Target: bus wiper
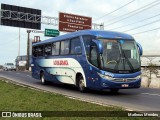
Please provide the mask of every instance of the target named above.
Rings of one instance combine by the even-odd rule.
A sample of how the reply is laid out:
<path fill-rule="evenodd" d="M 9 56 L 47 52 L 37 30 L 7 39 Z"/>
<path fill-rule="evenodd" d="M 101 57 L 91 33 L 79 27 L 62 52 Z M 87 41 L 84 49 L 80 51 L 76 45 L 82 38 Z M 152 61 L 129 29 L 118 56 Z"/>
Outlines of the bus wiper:
<path fill-rule="evenodd" d="M 131 70 L 135 70 L 134 69 L 128 58 L 126 56 L 123 50 L 122 49 L 123 55 L 129 66 Z"/>
<path fill-rule="evenodd" d="M 134 69 L 132 65 L 126 56 L 122 48 L 121 43 L 120 45 L 121 53 L 120 54 L 120 58 L 117 63 L 114 69 L 117 69 L 119 64 L 121 61 L 122 60 L 124 68 L 125 71 L 125 62 L 126 60 L 131 70 L 135 70 Z M 124 60 L 125 60 L 125 61 L 124 62 Z"/>

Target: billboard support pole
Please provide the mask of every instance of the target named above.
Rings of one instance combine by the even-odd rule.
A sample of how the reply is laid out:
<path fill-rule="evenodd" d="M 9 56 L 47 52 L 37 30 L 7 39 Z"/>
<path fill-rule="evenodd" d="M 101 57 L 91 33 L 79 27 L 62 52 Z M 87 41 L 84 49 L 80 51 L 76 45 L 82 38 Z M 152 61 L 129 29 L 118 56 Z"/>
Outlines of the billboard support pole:
<path fill-rule="evenodd" d="M 19 29 L 19 41 L 18 46 L 19 44 L 18 52 L 18 56 L 20 56 L 20 27 Z"/>
<path fill-rule="evenodd" d="M 2 15 L 1 11 L 2 13 L 1 8 L 1 4 L 0 7 L 0 26 L 1 24 L 1 13 Z"/>
<path fill-rule="evenodd" d="M 29 62 L 30 60 L 29 53 L 30 47 L 29 49 L 30 41 L 30 34 L 31 30 L 27 30 L 28 35 L 27 42 L 27 59 L 26 70 L 29 70 Z"/>

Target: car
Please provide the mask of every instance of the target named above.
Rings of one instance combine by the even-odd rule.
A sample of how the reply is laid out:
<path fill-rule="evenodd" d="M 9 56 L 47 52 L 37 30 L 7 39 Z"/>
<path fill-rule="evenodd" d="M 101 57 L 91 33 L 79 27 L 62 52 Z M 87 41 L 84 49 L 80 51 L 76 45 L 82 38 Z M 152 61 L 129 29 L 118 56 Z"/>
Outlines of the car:
<path fill-rule="evenodd" d="M 12 63 L 5 63 L 3 67 L 4 72 L 5 71 L 7 71 L 11 70 L 12 72 L 12 70 L 16 71 L 16 68 L 14 64 Z"/>

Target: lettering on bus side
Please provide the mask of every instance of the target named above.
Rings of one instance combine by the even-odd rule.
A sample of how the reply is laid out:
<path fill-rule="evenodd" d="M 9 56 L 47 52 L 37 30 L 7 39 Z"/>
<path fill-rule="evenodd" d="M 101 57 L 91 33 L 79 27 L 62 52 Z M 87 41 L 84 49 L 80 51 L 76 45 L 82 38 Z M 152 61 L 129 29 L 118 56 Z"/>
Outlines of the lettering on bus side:
<path fill-rule="evenodd" d="M 68 65 L 68 60 L 54 60 L 53 63 L 55 65 Z"/>

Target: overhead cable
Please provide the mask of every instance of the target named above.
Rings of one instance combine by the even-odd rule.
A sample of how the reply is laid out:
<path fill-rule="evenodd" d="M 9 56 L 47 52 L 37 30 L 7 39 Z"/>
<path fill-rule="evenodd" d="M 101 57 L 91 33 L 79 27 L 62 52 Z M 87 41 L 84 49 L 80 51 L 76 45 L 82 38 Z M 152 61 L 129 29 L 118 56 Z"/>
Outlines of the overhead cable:
<path fill-rule="evenodd" d="M 114 10 L 109 13 L 106 14 L 100 17 L 95 19 L 94 21 L 96 21 L 102 18 L 115 12 L 121 9 L 122 8 L 123 8 L 128 5 L 135 1 L 136 0 L 133 0 L 129 2 Z"/>
<path fill-rule="evenodd" d="M 121 18 L 123 16 L 129 15 L 130 16 L 128 16 L 111 23 L 104 26 L 109 26 L 112 25 L 115 23 L 125 20 L 126 19 L 134 16 L 134 15 L 136 15 L 144 11 L 150 9 L 160 4 L 160 1 L 158 0 L 159 1 L 158 3 L 156 3 L 157 2 L 157 0 L 151 3 L 148 4 L 138 9 L 133 11 L 126 14 L 122 15 L 120 17 L 116 17 L 116 18 L 109 20 L 111 21 L 118 18 Z M 149 6 L 149 7 L 145 8 L 146 6 Z M 155 3 L 154 5 L 153 3 Z M 153 4 L 152 6 L 151 4 Z M 142 8 L 144 8 L 143 10 Z M 140 9 L 142 9 L 141 11 Z M 138 11 L 139 9 L 140 11 Z M 138 11 L 137 13 L 136 11 Z M 134 13 L 135 11 L 136 13 Z M 130 13 L 131 15 L 129 15 Z M 133 14 L 132 13 L 133 13 Z"/>

